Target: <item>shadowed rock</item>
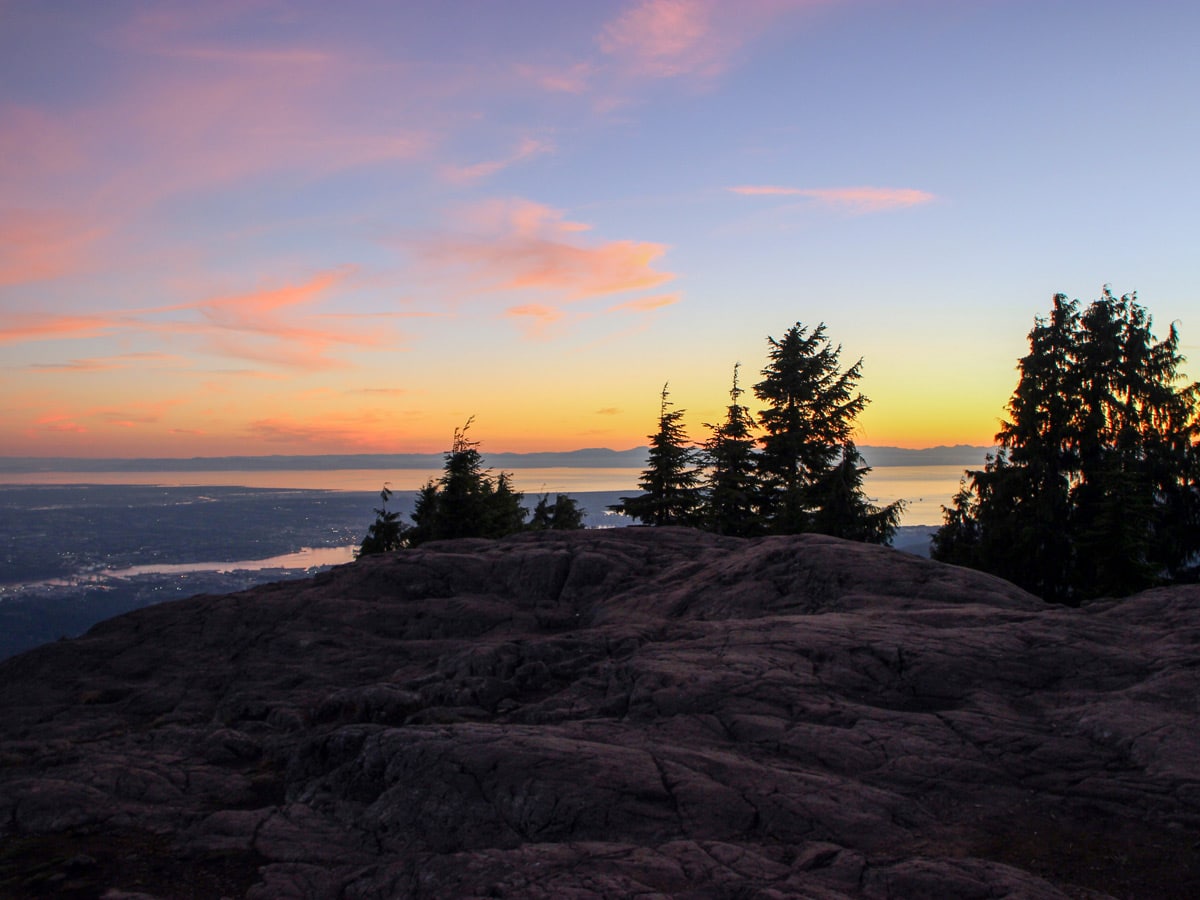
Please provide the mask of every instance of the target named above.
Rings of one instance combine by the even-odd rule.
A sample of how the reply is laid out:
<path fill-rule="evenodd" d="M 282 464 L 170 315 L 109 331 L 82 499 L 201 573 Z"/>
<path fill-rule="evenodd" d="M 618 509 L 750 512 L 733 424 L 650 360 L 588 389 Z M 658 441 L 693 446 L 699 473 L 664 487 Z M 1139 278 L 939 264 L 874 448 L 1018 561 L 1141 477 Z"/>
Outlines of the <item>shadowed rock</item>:
<path fill-rule="evenodd" d="M 619 529 L 439 543 L 358 562 L 310 579 L 147 608 L 0 664 L 0 895 L 203 897 L 812 897 L 1191 897 L 1200 895 L 1200 587 L 1164 589 L 1076 610 L 1056 609 L 996 578 L 875 547 L 815 536 L 738 541 L 680 529 Z"/>

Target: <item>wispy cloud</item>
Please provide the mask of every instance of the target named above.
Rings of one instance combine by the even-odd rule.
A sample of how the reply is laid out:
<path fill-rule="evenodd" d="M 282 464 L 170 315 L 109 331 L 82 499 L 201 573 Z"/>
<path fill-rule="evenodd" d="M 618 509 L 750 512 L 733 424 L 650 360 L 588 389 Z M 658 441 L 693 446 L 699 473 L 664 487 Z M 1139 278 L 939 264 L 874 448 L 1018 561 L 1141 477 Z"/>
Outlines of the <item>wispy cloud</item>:
<path fill-rule="evenodd" d="M 345 365 L 329 355 L 330 348 L 338 345 L 375 346 L 387 338 L 375 328 L 355 328 L 352 321 L 335 328 L 327 318 L 301 309 L 324 297 L 345 280 L 350 270 L 341 269 L 318 273 L 304 282 L 259 290 L 248 293 L 217 297 L 156 311 L 195 310 L 200 321 L 161 325 L 168 330 L 200 334 L 218 355 L 301 369 L 317 370 Z"/>
<path fill-rule="evenodd" d="M 285 416 L 259 419 L 248 424 L 247 432 L 255 441 L 304 447 L 311 450 L 335 452 L 356 449 L 360 450 L 383 449 L 395 446 L 395 420 L 381 411 L 364 411 L 352 415 L 338 416 L 325 415 L 309 419 Z"/>
<path fill-rule="evenodd" d="M 355 389 L 345 392 L 349 394 L 381 396 L 393 396 L 397 397 L 410 395 L 412 392 L 406 389 L 389 387 L 385 388 L 375 387 L 369 387 Z"/>
<path fill-rule="evenodd" d="M 83 266 L 95 242 L 106 233 L 106 228 L 98 222 L 57 211 L 22 209 L 0 210 L 0 287 L 58 278 L 79 271 Z"/>
<path fill-rule="evenodd" d="M 534 291 L 549 294 L 559 303 L 651 288 L 673 279 L 674 274 L 653 268 L 667 250 L 664 244 L 631 240 L 589 241 L 583 237 L 591 226 L 566 220 L 560 211 L 526 200 L 490 201 L 461 212 L 457 221 L 465 232 L 409 242 L 427 266 L 443 276 L 464 277 L 471 291 L 484 292 Z"/>
<path fill-rule="evenodd" d="M 726 70 L 742 47 L 789 13 L 820 5 L 826 0 L 744 0 L 738 3 L 723 3 L 716 0 L 639 0 L 605 25 L 596 40 L 599 49 L 630 76 L 669 78 L 688 76 L 705 78 L 717 75 Z"/>
<path fill-rule="evenodd" d="M 330 353 L 339 346 L 374 347 L 386 342 L 394 346 L 395 336 L 378 324 L 376 316 L 368 315 L 365 323 L 352 316 L 326 316 L 308 307 L 328 298 L 350 275 L 348 268 L 320 272 L 301 282 L 240 293 L 211 297 L 196 301 L 85 316 L 45 314 L 10 315 L 0 331 L 0 343 L 113 336 L 151 335 L 161 340 L 190 341 L 193 349 L 207 354 L 304 370 L 322 370 L 346 365 Z M 58 366 L 61 370 L 92 371 L 107 364 L 98 359 L 85 359 Z M 117 360 L 169 359 L 165 354 L 149 353 L 113 357 Z"/>
<path fill-rule="evenodd" d="M 582 62 L 559 68 L 526 64 L 517 64 L 515 68 L 518 75 L 522 78 L 533 82 L 544 91 L 574 94 L 581 94 L 587 90 L 596 73 L 596 67 L 590 63 Z"/>
<path fill-rule="evenodd" d="M 72 414 L 53 412 L 44 414 L 35 419 L 33 425 L 35 430 L 54 433 L 85 434 L 88 430 L 86 426 L 79 423 Z"/>
<path fill-rule="evenodd" d="M 625 11 L 605 27 L 597 39 L 598 45 L 603 52 L 624 61 L 634 74 L 658 77 L 671 77 L 686 74 L 713 74 L 723 68 L 730 49 L 728 41 L 715 31 L 712 24 L 713 3 L 702 0 L 643 0 Z"/>
<path fill-rule="evenodd" d="M 179 405 L 179 400 L 147 401 L 140 402 L 132 400 L 117 406 L 84 407 L 71 409 L 59 408 L 46 411 L 33 418 L 27 431 L 27 435 L 46 434 L 84 434 L 105 432 L 113 428 L 125 430 L 160 425 L 171 408 Z"/>
<path fill-rule="evenodd" d="M 527 136 L 508 156 L 499 159 L 462 166 L 445 165 L 441 169 L 442 178 L 454 184 L 469 184 L 491 176 L 511 166 L 543 154 L 553 152 L 554 144 Z"/>
<path fill-rule="evenodd" d="M 66 339 L 94 337 L 112 333 L 122 326 L 121 317 L 105 314 L 82 316 L 45 313 L 16 313 L 5 315 L 5 325 L 0 326 L 0 344 L 68 338 Z"/>
<path fill-rule="evenodd" d="M 635 299 L 610 307 L 608 312 L 648 312 L 678 303 L 682 297 L 677 293 L 670 293 Z"/>
<path fill-rule="evenodd" d="M 548 337 L 552 326 L 562 321 L 565 315 L 564 311 L 558 308 L 539 304 L 525 304 L 509 308 L 505 312 L 505 316 L 522 324 L 526 336 L 541 339 Z"/>
<path fill-rule="evenodd" d="M 155 424 L 162 420 L 163 413 L 161 408 L 153 409 L 140 409 L 105 408 L 92 411 L 91 416 L 105 424 L 123 428 L 131 428 L 139 426 Z"/>
<path fill-rule="evenodd" d="M 745 185 L 728 188 L 730 192 L 746 196 L 803 197 L 811 199 L 826 207 L 857 214 L 879 212 L 922 205 L 932 202 L 937 199 L 935 195 L 917 189 L 889 188 L 864 186 L 839 188 L 799 188 L 771 185 Z"/>
<path fill-rule="evenodd" d="M 182 358 L 174 355 L 151 352 L 122 354 L 108 357 L 74 359 L 63 363 L 33 363 L 28 368 L 40 370 L 54 370 L 88 372 L 123 370 L 145 363 L 179 363 Z"/>

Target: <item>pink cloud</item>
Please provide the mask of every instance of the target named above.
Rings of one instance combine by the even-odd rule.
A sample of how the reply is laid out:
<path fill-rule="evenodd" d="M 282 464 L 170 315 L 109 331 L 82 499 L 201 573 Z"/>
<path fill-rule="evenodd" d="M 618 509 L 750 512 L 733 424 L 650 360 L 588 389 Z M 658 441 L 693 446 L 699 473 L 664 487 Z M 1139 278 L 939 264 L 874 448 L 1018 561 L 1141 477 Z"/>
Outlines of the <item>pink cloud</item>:
<path fill-rule="evenodd" d="M 712 27 L 713 4 L 707 0 L 644 0 L 624 12 L 605 27 L 597 41 L 603 52 L 627 61 L 636 74 L 665 77 L 697 72 L 707 74 L 721 67 L 728 49 Z"/>
<path fill-rule="evenodd" d="M 554 146 L 547 142 L 532 138 L 525 138 L 509 155 L 501 159 L 482 162 L 466 166 L 445 165 L 441 169 L 442 178 L 455 184 L 468 184 L 490 176 L 513 165 L 554 150 Z"/>
<path fill-rule="evenodd" d="M 146 352 L 123 354 L 111 357 L 75 359 L 65 363 L 33 363 L 30 368 L 42 370 L 57 370 L 91 372 L 128 369 L 133 365 L 146 362 L 161 363 L 179 361 L 179 357 L 161 353 Z"/>
<path fill-rule="evenodd" d="M 525 334 L 530 337 L 543 338 L 547 336 L 550 328 L 564 318 L 565 313 L 559 308 L 535 304 L 526 304 L 521 306 L 511 307 L 505 311 L 505 316 L 523 323 Z"/>
<path fill-rule="evenodd" d="M 853 213 L 870 213 L 910 207 L 926 204 L 936 200 L 935 194 L 913 189 L 886 188 L 863 186 L 857 187 L 819 189 L 807 189 L 768 185 L 747 185 L 729 188 L 731 192 L 748 196 L 796 196 L 810 198 L 825 206 Z"/>
<path fill-rule="evenodd" d="M 0 330 L 0 343 L 119 335 L 126 338 L 145 333 L 172 340 L 191 341 L 199 350 L 221 356 L 304 370 L 320 370 L 347 365 L 329 354 L 338 346 L 375 347 L 386 342 L 395 345 L 395 335 L 379 325 L 377 316 L 324 315 L 306 308 L 327 298 L 349 278 L 349 268 L 320 272 L 303 282 L 157 307 L 82 316 L 47 314 L 10 315 Z M 65 371 L 91 371 L 116 365 L 110 360 L 85 359 L 55 367 Z M 165 360 L 171 357 L 156 353 L 134 353 L 112 358 L 116 360 Z"/>
<path fill-rule="evenodd" d="M 100 223 L 90 222 L 79 216 L 58 212 L 23 209 L 0 210 L 0 287 L 17 284 L 54 279 L 79 271 L 84 265 L 93 244 L 106 233 Z"/>
<path fill-rule="evenodd" d="M 382 162 L 416 160 L 429 149 L 429 134 L 419 129 L 391 129 L 375 123 L 347 120 L 343 92 L 353 91 L 353 65 L 332 60 L 329 64 L 296 66 L 278 65 L 201 68 L 200 73 L 176 72 L 172 77 L 145 83 L 110 107 L 98 136 L 113 148 L 127 153 L 128 164 L 114 168 L 122 190 L 151 200 L 183 191 L 225 184 L 265 171 L 287 170 L 326 173 Z"/>
<path fill-rule="evenodd" d="M 200 322 L 169 322 L 156 326 L 167 331 L 201 334 L 211 349 L 219 355 L 301 369 L 325 369 L 345 365 L 327 354 L 334 345 L 375 346 L 392 337 L 377 327 L 356 327 L 355 318 L 346 316 L 328 317 L 303 312 L 300 308 L 322 299 L 345 280 L 350 271 L 343 269 L 318 273 L 304 282 L 148 311 L 152 314 L 194 309 L 200 316 Z M 333 327 L 331 320 L 339 321 L 339 327 Z"/>
<path fill-rule="evenodd" d="M 675 275 L 654 269 L 655 262 L 667 251 L 664 244 L 626 240 L 606 241 L 585 241 L 581 236 L 590 226 L 565 220 L 559 211 L 524 199 L 484 203 L 459 215 L 460 224 L 472 233 L 448 235 L 435 239 L 412 242 L 426 264 L 444 276 L 465 276 L 471 291 L 501 292 L 532 291 L 551 293 L 562 303 L 650 288 L 671 280 Z"/>
<path fill-rule="evenodd" d="M 86 316 L 63 315 L 36 313 L 28 314 L 19 313 L 5 315 L 6 324 L 0 328 L 0 344 L 44 340 L 96 337 L 114 332 L 122 325 L 119 320 L 106 314 Z"/>
<path fill-rule="evenodd" d="M 580 94 L 586 91 L 595 73 L 595 67 L 589 63 L 579 63 L 563 68 L 554 68 L 522 64 L 516 65 L 516 71 L 519 76 L 533 82 L 545 91 L 575 94 Z"/>
<path fill-rule="evenodd" d="M 395 422 L 389 415 L 382 412 L 368 411 L 356 415 L 333 418 L 327 415 L 311 420 L 283 416 L 256 420 L 248 424 L 248 433 L 254 440 L 301 447 L 312 450 L 337 451 L 348 447 L 364 450 L 393 447 Z"/>
<path fill-rule="evenodd" d="M 144 411 L 132 411 L 128 409 L 109 409 L 95 409 L 90 415 L 106 424 L 126 428 L 144 425 L 156 424 L 162 420 L 163 408 L 148 409 Z"/>
<path fill-rule="evenodd" d="M 4 123 L 0 131 L 0 182 L 7 182 L 11 184 L 36 177 L 59 176 L 77 169 L 86 161 L 78 137 L 62 119 L 37 108 L 10 106 L 0 107 L 0 122 Z"/>
<path fill-rule="evenodd" d="M 264 172 L 327 174 L 370 165 L 425 162 L 437 129 L 416 124 L 397 101 L 383 115 L 371 101 L 386 80 L 397 95 L 422 94 L 401 90 L 405 73 L 388 71 L 352 55 L 285 47 L 215 51 L 179 50 L 181 35 L 206 24 L 203 15 L 174 10 L 142 17 L 117 43 L 123 50 L 176 57 L 168 66 L 150 58 L 143 77 L 98 84 L 96 101 L 60 110 L 5 106 L 0 113 L 0 286 L 61 278 L 107 265 L 123 252 L 114 240 L 168 197 L 230 186 Z M 228 4 L 223 16 L 235 15 L 237 4 Z"/>
<path fill-rule="evenodd" d="M 223 185 L 263 172 L 290 171 L 324 174 L 364 165 L 425 159 L 434 130 L 408 124 L 413 117 L 398 115 L 402 103 L 393 101 L 386 116 L 369 100 L 389 84 L 388 97 L 406 96 L 403 85 L 408 72 L 346 52 L 292 46 L 246 45 L 230 34 L 218 44 L 211 36 L 248 13 L 247 4 L 206 4 L 144 12 L 104 38 L 146 68 L 146 76 L 119 83 L 91 104 L 60 112 L 6 108 L 0 111 L 0 182 L 9 204 L 40 207 L 70 203 L 73 209 L 121 209 L 127 219 L 168 196 Z M 50 180 L 47 176 L 66 173 L 70 179 Z M 151 57 L 170 57 L 167 65 Z"/>
<path fill-rule="evenodd" d="M 74 420 L 72 416 L 62 413 L 48 413 L 41 416 L 35 420 L 34 425 L 37 430 L 58 433 L 85 434 L 89 430 Z"/>
<path fill-rule="evenodd" d="M 749 185 L 728 188 L 730 192 L 748 196 L 788 196 L 803 195 L 807 192 L 802 189 L 779 186 L 765 185 L 753 186 Z"/>
<path fill-rule="evenodd" d="M 596 39 L 598 47 L 630 75 L 647 77 L 714 76 L 727 69 L 736 53 L 748 42 L 776 23 L 783 15 L 822 4 L 827 0 L 743 0 L 737 3 L 723 3 L 716 0 L 639 0 L 607 24 Z"/>
<path fill-rule="evenodd" d="M 670 294 L 664 294 L 635 299 L 609 308 L 610 312 L 624 311 L 641 312 L 646 312 L 672 305 L 679 302 L 681 298 L 677 292 Z"/>

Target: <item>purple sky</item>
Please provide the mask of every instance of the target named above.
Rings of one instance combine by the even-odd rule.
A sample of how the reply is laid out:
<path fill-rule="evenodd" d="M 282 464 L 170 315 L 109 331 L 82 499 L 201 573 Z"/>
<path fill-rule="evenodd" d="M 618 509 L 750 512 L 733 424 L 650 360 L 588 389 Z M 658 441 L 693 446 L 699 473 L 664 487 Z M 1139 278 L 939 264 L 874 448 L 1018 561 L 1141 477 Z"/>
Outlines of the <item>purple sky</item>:
<path fill-rule="evenodd" d="M 664 381 L 698 439 L 722 414 L 735 361 L 749 387 L 764 363 L 766 336 L 824 320 L 846 363 L 865 357 L 860 444 L 989 443 L 1012 387 L 1027 331 L 1057 290 L 1090 301 L 1105 283 L 1138 294 L 1163 331 L 1177 320 L 1188 354 L 1200 344 L 1197 147 L 1200 143 L 1200 8 L 1190 2 L 1056 2 L 1052 0 L 501 2 L 0 2 L 0 455 L 110 456 L 440 451 L 469 415 L 485 451 L 640 445 L 653 428 Z"/>

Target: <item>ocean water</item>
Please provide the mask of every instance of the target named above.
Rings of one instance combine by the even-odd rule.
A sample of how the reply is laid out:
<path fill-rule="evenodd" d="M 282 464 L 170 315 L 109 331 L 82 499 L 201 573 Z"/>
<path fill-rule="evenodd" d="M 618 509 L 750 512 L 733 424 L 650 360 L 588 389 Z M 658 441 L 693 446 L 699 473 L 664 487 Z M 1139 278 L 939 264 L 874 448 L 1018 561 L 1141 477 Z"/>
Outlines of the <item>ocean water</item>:
<path fill-rule="evenodd" d="M 377 493 L 386 484 L 396 492 L 414 491 L 441 474 L 441 469 L 356 469 L 334 470 L 142 472 L 76 472 L 0 473 L 0 492 L 7 486 L 91 484 L 115 486 L 210 487 L 237 487 L 266 489 Z M 880 466 L 872 469 L 866 479 L 866 491 L 873 501 L 884 504 L 903 499 L 906 504 L 903 525 L 940 525 L 943 505 L 950 505 L 966 465 L 941 465 Z M 641 468 L 554 468 L 510 469 L 516 489 L 534 499 L 543 493 L 636 492 Z"/>

